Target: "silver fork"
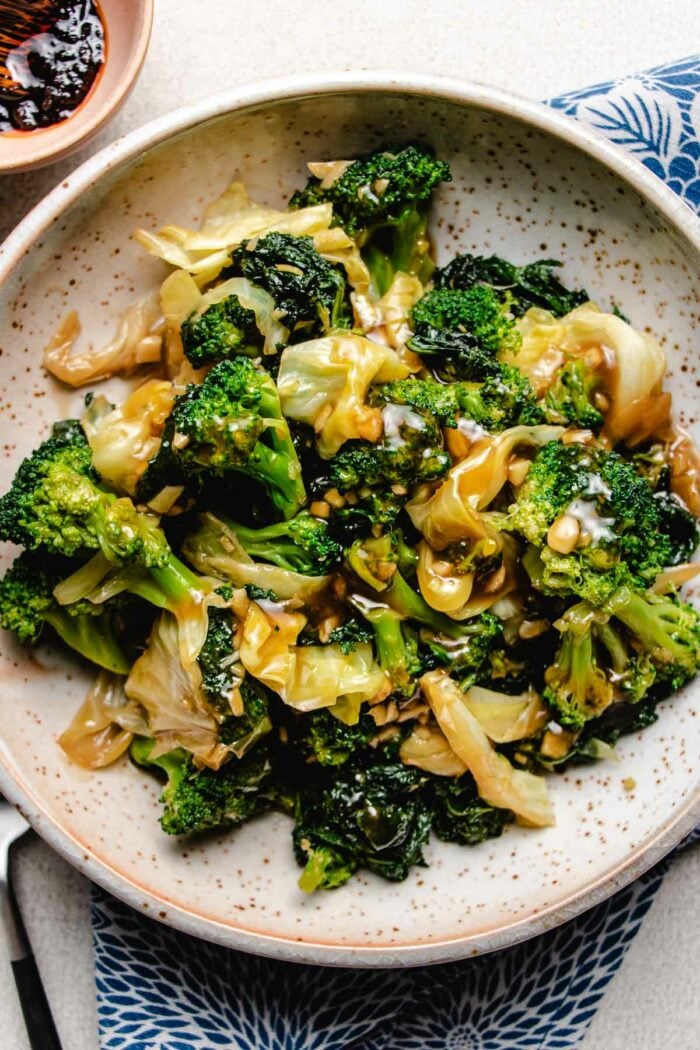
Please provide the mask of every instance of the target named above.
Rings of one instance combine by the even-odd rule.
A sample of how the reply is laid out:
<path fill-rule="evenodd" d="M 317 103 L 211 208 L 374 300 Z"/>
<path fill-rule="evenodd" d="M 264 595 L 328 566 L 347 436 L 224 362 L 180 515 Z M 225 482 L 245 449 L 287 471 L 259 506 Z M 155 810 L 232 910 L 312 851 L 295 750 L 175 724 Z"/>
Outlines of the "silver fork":
<path fill-rule="evenodd" d="M 0 916 L 6 935 L 14 977 L 32 1050 L 61 1050 L 61 1044 L 55 1026 L 46 995 L 10 881 L 10 854 L 12 845 L 30 829 L 28 823 L 14 807 L 0 797 Z"/>

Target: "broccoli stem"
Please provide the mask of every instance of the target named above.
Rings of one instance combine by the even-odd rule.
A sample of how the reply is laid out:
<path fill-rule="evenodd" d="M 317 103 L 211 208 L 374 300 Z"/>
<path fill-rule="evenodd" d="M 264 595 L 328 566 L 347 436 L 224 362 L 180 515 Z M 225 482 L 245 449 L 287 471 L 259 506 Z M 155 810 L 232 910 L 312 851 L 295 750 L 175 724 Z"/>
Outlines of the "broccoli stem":
<path fill-rule="evenodd" d="M 129 583 L 128 591 L 158 607 L 172 612 L 193 600 L 201 591 L 201 579 L 191 572 L 177 556 L 171 553 L 165 566 L 149 570 L 148 574 Z"/>
<path fill-rule="evenodd" d="M 280 450 L 271 449 L 258 441 L 246 465 L 237 469 L 252 477 L 264 486 L 273 504 L 287 520 L 295 516 L 305 501 L 306 496 L 296 453 L 290 440 L 291 451 L 287 450 L 287 439 L 273 440 L 278 446 Z M 276 432 L 271 428 L 270 433 Z"/>
<path fill-rule="evenodd" d="M 304 561 L 298 546 L 289 536 L 288 528 L 285 522 L 254 529 L 242 525 L 229 519 L 222 519 L 235 533 L 245 550 L 251 557 L 268 562 L 282 568 L 297 570 Z"/>
<path fill-rule="evenodd" d="M 313 849 L 298 881 L 299 888 L 304 892 L 310 894 L 314 892 L 319 888 L 330 889 L 335 888 L 347 882 L 353 873 L 354 869 L 350 862 L 340 857 L 328 847 L 319 847 Z"/>
<path fill-rule="evenodd" d="M 68 646 L 85 658 L 103 668 L 116 674 L 127 675 L 130 670 L 130 664 L 122 651 L 107 616 L 72 616 L 60 608 L 55 608 L 45 613 L 45 620 Z"/>
<path fill-rule="evenodd" d="M 394 686 L 400 690 L 410 690 L 412 686 L 411 657 L 402 628 L 402 615 L 395 610 L 381 606 L 365 606 L 365 603 L 357 603 L 362 614 L 370 624 L 373 630 L 379 665 L 390 677 Z"/>
<path fill-rule="evenodd" d="M 629 588 L 623 588 L 611 598 L 610 607 L 614 616 L 626 626 L 655 658 L 663 662 L 695 665 L 695 655 L 688 643 L 692 641 L 691 632 L 685 625 L 686 612 L 683 606 L 666 597 L 652 599 Z M 686 641 L 681 640 L 687 636 Z"/>
<path fill-rule="evenodd" d="M 383 595 L 389 606 L 405 618 L 415 620 L 438 634 L 453 638 L 460 637 L 464 632 L 460 624 L 434 610 L 428 605 L 420 594 L 413 590 L 398 570 L 392 577 L 391 583 Z"/>

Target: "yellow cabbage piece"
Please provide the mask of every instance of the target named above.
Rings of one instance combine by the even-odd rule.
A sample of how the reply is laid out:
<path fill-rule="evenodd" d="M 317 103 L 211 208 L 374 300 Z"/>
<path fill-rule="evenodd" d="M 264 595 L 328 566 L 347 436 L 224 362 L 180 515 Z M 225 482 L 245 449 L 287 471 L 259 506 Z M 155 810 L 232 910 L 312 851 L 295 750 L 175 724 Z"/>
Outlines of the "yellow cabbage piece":
<path fill-rule="evenodd" d="M 485 509 L 498 494 L 507 481 L 510 455 L 520 446 L 541 446 L 558 439 L 563 432 L 563 428 L 555 426 L 516 426 L 494 436 L 484 437 L 475 444 L 472 452 L 452 468 L 443 482 L 434 490 L 427 486 L 422 487 L 406 507 L 415 527 L 421 531 L 433 550 L 440 550 L 457 541 L 468 539 L 483 540 L 487 535 L 487 527 L 479 511 Z"/>
<path fill-rule="evenodd" d="M 546 826 L 555 822 L 545 780 L 526 771 L 514 769 L 506 757 L 495 751 L 482 725 L 466 704 L 464 695 L 458 684 L 442 669 L 427 673 L 421 678 L 421 687 L 442 730 L 452 749 L 465 764 L 474 777 L 479 795 L 491 805 L 511 810 L 520 821 L 535 826 Z"/>
<path fill-rule="evenodd" d="M 382 326 L 388 344 L 398 350 L 402 350 L 408 340 L 413 334 L 409 324 L 409 318 L 411 309 L 424 293 L 424 287 L 418 277 L 401 272 L 394 274 L 391 285 L 376 305 L 377 315 L 376 324 Z M 419 358 L 415 357 L 415 366 L 414 371 L 418 371 L 422 364 Z"/>
<path fill-rule="evenodd" d="M 104 396 L 95 397 L 84 413 L 81 422 L 91 448 L 93 464 L 104 480 L 118 491 L 134 496 L 138 482 L 149 461 L 158 449 L 165 421 L 169 415 L 174 401 L 175 392 L 171 382 L 152 379 L 139 386 L 115 409 Z"/>
<path fill-rule="evenodd" d="M 163 613 L 155 623 L 146 649 L 133 665 L 125 686 L 126 697 L 141 704 L 148 716 L 148 735 L 155 738 L 153 757 L 179 747 L 187 748 L 202 764 L 217 770 L 229 753 L 229 747 L 220 742 L 218 723 L 201 690 L 201 677 L 196 663 L 186 670 L 179 656 L 178 622 L 168 613 Z"/>
<path fill-rule="evenodd" d="M 102 670 L 91 687 L 84 701 L 69 726 L 58 739 L 59 744 L 71 760 L 85 769 L 98 769 L 113 763 L 128 749 L 134 734 L 147 732 L 147 727 L 140 705 L 125 696 L 123 678 Z"/>
<path fill-rule="evenodd" d="M 368 643 L 359 643 L 352 652 L 345 654 L 338 645 L 314 646 L 304 646 L 296 649 L 293 675 L 282 695 L 282 699 L 289 705 L 300 711 L 305 712 L 332 706 L 341 701 L 352 708 L 356 706 L 358 718 L 360 704 L 374 697 L 386 684 L 386 676 L 374 661 L 372 646 Z"/>
<path fill-rule="evenodd" d="M 296 641 L 306 622 L 306 617 L 299 613 L 289 611 L 279 604 L 262 600 L 249 603 L 243 624 L 240 647 L 241 662 L 247 671 L 278 693 L 284 702 L 298 710 L 306 712 L 332 706 L 342 699 L 359 714 L 359 704 L 375 696 L 385 684 L 386 676 L 375 663 L 370 643 L 360 643 L 350 654 L 344 654 L 339 646 L 295 646 Z"/>
<path fill-rule="evenodd" d="M 351 238 L 338 226 L 314 234 L 314 245 L 319 253 L 331 263 L 343 266 L 349 286 L 352 290 L 350 295 L 356 327 L 367 331 L 373 328 L 378 322 L 377 308 L 370 290 L 371 278 L 367 267 L 362 257 L 356 241 Z"/>
<path fill-rule="evenodd" d="M 235 181 L 205 211 L 201 228 L 199 231 L 176 225 L 167 225 L 154 234 L 142 229 L 136 231 L 135 237 L 147 251 L 176 267 L 194 274 L 201 285 L 215 279 L 229 260 L 231 251 L 244 241 L 274 231 L 313 236 L 318 231 L 329 228 L 332 217 L 331 204 L 322 204 L 293 211 L 280 211 L 251 201 L 243 184 Z"/>
<path fill-rule="evenodd" d="M 330 576 L 313 576 L 302 574 L 276 566 L 254 561 L 243 547 L 234 531 L 224 522 L 208 512 L 199 516 L 201 527 L 196 534 L 186 537 L 182 547 L 183 553 L 187 559 L 199 572 L 229 581 L 239 588 L 252 584 L 266 591 L 271 591 L 282 600 L 298 598 L 304 602 L 319 594 L 328 584 Z"/>
<path fill-rule="evenodd" d="M 604 312 L 593 303 L 586 303 L 558 320 L 546 311 L 534 309 L 527 312 L 519 323 L 523 339 L 521 348 L 512 360 L 527 375 L 538 394 L 544 392 L 554 378 L 554 374 L 567 358 L 589 355 L 591 350 L 602 351 L 601 365 L 604 387 L 609 397 L 610 407 L 606 414 L 606 431 L 615 443 L 633 435 L 636 442 L 655 432 L 668 417 L 670 398 L 659 389 L 666 366 L 664 353 L 654 338 L 647 333 L 640 332 L 616 315 Z"/>
<path fill-rule="evenodd" d="M 461 621 L 477 615 L 494 605 L 517 588 L 518 576 L 518 549 L 514 539 L 504 534 L 498 534 L 489 524 L 484 515 L 484 523 L 487 530 L 484 539 L 476 541 L 486 556 L 501 552 L 501 565 L 488 574 L 469 573 L 459 574 L 448 560 L 439 556 L 425 541 L 421 541 L 418 547 L 417 577 L 422 596 L 431 607 Z"/>
<path fill-rule="evenodd" d="M 455 754 L 441 729 L 436 726 L 419 726 L 414 727 L 411 733 L 401 744 L 399 755 L 402 762 L 439 776 L 458 777 L 467 772 L 467 765 Z"/>
<path fill-rule="evenodd" d="M 463 694 L 464 701 L 471 712 L 477 719 L 491 741 L 498 743 L 507 743 L 523 739 L 533 735 L 543 728 L 549 717 L 537 693 L 533 689 L 524 695 L 513 696 L 477 686 L 473 686 Z"/>
<path fill-rule="evenodd" d="M 364 403 L 370 383 L 406 378 L 411 372 L 393 350 L 358 335 L 346 333 L 327 336 L 286 348 L 282 354 L 277 383 L 284 414 L 289 418 L 312 425 L 318 436 L 318 449 L 322 458 L 331 458 L 345 442 L 352 439 L 378 440 L 382 431 L 381 410 Z"/>
<path fill-rule="evenodd" d="M 141 365 L 158 363 L 161 359 L 163 319 L 161 313 L 159 291 L 155 289 L 134 303 L 122 317 L 115 335 L 104 347 L 73 354 L 74 345 L 80 334 L 81 328 L 77 313 L 73 310 L 65 316 L 44 351 L 43 364 L 47 371 L 66 384 L 77 387 L 106 379 L 116 374 L 129 372 Z"/>

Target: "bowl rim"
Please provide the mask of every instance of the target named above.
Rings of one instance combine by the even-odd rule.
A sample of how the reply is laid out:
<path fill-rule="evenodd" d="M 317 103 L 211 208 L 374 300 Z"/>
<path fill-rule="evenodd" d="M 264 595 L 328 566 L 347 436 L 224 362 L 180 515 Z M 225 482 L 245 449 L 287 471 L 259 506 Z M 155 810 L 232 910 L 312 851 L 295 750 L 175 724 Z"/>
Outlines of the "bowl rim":
<path fill-rule="evenodd" d="M 671 233 L 700 259 L 700 218 L 647 168 L 586 126 L 550 108 L 498 88 L 452 78 L 390 70 L 292 75 L 259 81 L 216 93 L 155 119 L 111 143 L 81 165 L 38 203 L 0 246 L 0 285 L 45 231 L 73 203 L 101 179 L 176 134 L 217 117 L 305 97 L 378 92 L 438 98 L 518 120 L 562 140 L 594 158 L 630 186 L 667 221 Z M 373 967 L 404 967 L 452 961 L 500 949 L 540 934 L 577 916 L 639 877 L 691 832 L 700 820 L 700 788 L 624 860 L 557 903 L 531 915 L 468 935 L 461 934 L 433 942 L 405 943 L 390 947 L 336 944 L 316 940 L 300 942 L 289 937 L 250 930 L 180 906 L 149 891 L 93 854 L 78 838 L 51 818 L 29 783 L 12 769 L 5 746 L 0 743 L 0 791 L 17 807 L 46 842 L 86 876 L 129 905 L 187 933 L 236 949 L 289 961 L 338 966 Z"/>
<path fill-rule="evenodd" d="M 12 143 L 18 143 L 16 160 L 9 156 L 0 158 L 0 175 L 17 174 L 63 160 L 74 150 L 88 142 L 120 108 L 134 87 L 146 57 L 152 30 L 155 0 L 141 0 L 142 8 L 141 14 L 135 25 L 129 58 L 121 73 L 118 87 L 104 98 L 101 104 L 96 105 L 93 90 L 98 84 L 94 85 L 76 110 L 82 118 L 71 125 L 72 113 L 67 119 L 32 133 L 31 144 L 42 144 L 28 157 L 21 149 L 21 139 L 13 138 Z M 108 48 L 105 66 L 110 61 Z M 107 32 L 109 28 L 108 20 L 105 15 Z"/>

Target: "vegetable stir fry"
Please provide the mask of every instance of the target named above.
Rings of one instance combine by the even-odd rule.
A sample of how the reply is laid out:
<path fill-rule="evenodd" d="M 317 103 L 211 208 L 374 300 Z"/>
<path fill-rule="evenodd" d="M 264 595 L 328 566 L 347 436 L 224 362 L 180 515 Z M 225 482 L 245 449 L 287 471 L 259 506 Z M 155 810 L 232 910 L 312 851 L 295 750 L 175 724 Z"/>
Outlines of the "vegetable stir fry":
<path fill-rule="evenodd" d="M 94 686 L 59 742 L 72 761 L 93 770 L 124 756 L 162 781 L 162 830 L 176 837 L 230 828 L 273 808 L 290 814 L 303 891 L 339 887 L 360 867 L 397 881 L 422 864 L 429 835 L 468 846 L 501 834 L 511 821 L 544 828 L 556 819 L 545 773 L 610 756 L 618 737 L 654 722 L 658 703 L 694 677 L 700 663 L 700 616 L 678 593 L 695 572 L 700 490 L 697 452 L 670 417 L 663 352 L 653 338 L 561 282 L 559 263 L 462 254 L 437 269 L 427 231 L 431 198 L 451 177 L 448 165 L 418 145 L 356 159 L 311 163 L 309 180 L 283 211 L 256 204 L 236 182 L 206 209 L 200 230 L 174 226 L 135 234 L 142 246 L 170 266 L 163 284 L 129 309 L 110 345 L 84 354 L 77 350 L 78 318 L 68 315 L 45 352 L 45 366 L 63 384 L 92 387 L 106 377 L 135 373 L 132 391 L 120 404 L 91 388 L 78 419 L 63 420 L 23 464 L 0 504 L 0 538 L 25 548 L 0 583 L 0 624 L 29 646 L 52 634 L 98 670 Z"/>

